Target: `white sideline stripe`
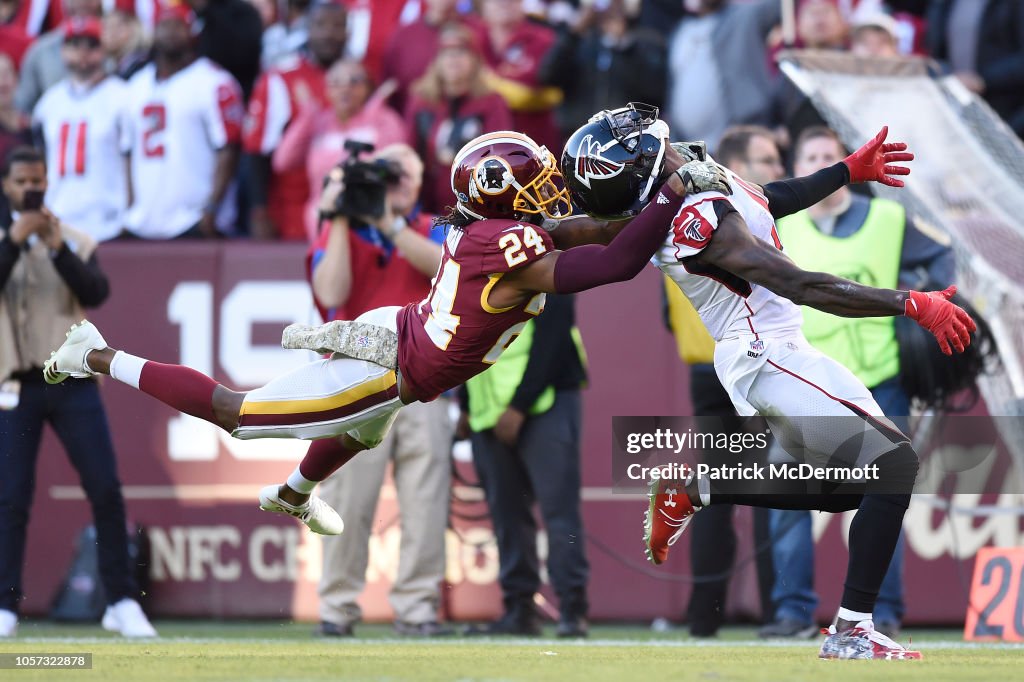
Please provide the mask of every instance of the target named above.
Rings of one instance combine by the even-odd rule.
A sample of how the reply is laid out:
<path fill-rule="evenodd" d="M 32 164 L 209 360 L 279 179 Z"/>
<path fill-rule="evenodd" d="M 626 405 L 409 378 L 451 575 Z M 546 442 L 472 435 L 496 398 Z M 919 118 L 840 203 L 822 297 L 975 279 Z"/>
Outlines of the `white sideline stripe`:
<path fill-rule="evenodd" d="M 125 500 L 202 500 L 251 501 L 256 499 L 260 488 L 259 484 L 184 484 L 161 486 L 131 485 L 123 486 L 122 492 Z M 611 501 L 634 502 L 645 495 L 635 494 L 613 493 L 611 487 L 585 487 L 582 492 L 582 500 L 607 502 Z M 83 489 L 75 485 L 68 486 L 56 485 L 49 488 L 50 499 L 65 501 L 86 499 Z M 459 498 L 468 501 L 483 501 L 483 494 L 480 489 L 466 486 L 455 486 L 455 491 Z M 382 498 L 390 500 L 396 499 L 395 488 L 391 485 L 382 487 Z"/>
<path fill-rule="evenodd" d="M 328 647 L 341 646 L 416 646 L 451 647 L 485 644 L 489 646 L 555 648 L 620 647 L 689 648 L 744 648 L 799 649 L 816 653 L 818 644 L 810 640 L 802 644 L 780 641 L 746 640 L 716 641 L 674 640 L 602 640 L 568 641 L 556 639 L 507 639 L 479 637 L 438 640 L 376 639 L 355 640 L 341 644 L 311 638 L 306 639 L 286 638 L 232 638 L 162 637 L 136 640 L 114 637 L 17 637 L 8 643 L 21 643 L 132 644 L 143 646 L 150 644 L 206 644 L 303 645 Z M 915 642 L 912 649 L 933 650 L 1009 650 L 1024 651 L 1024 643 L 995 642 L 991 643 L 967 642 L 956 640 L 933 640 Z"/>

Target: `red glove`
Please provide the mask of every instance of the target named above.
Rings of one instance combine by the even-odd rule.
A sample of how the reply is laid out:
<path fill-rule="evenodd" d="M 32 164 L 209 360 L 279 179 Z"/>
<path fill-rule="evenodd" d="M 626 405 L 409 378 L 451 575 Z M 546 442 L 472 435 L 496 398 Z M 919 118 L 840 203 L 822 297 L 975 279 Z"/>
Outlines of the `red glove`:
<path fill-rule="evenodd" d="M 959 352 L 963 352 L 966 347 L 970 345 L 970 333 L 976 330 L 976 325 L 968 313 L 948 300 L 956 293 L 956 286 L 951 286 L 941 292 L 926 292 L 910 291 L 905 303 L 905 315 L 913 319 L 935 336 L 943 353 L 947 355 L 952 355 L 950 344 Z"/>
<path fill-rule="evenodd" d="M 848 167 L 852 184 L 874 181 L 893 187 L 904 187 L 904 181 L 889 176 L 896 175 L 910 175 L 910 169 L 904 166 L 886 165 L 898 161 L 910 161 L 914 159 L 913 153 L 907 152 L 907 144 L 902 142 L 883 144 L 889 129 L 885 125 L 875 137 L 843 161 Z"/>

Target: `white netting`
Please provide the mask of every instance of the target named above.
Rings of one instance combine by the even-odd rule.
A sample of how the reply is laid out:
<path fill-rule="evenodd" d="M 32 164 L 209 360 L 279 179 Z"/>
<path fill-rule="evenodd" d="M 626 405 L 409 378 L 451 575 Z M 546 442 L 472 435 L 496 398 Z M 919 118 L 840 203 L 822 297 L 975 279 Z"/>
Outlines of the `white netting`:
<path fill-rule="evenodd" d="M 906 141 L 916 156 L 905 190 L 872 184 L 875 193 L 901 202 L 915 215 L 940 227 L 953 237 L 958 263 L 958 287 L 992 326 L 1002 364 L 998 372 L 984 375 L 978 382 L 991 415 L 1024 416 L 1024 224 L 1024 145 L 985 103 L 965 90 L 954 77 L 938 77 L 932 63 L 921 59 L 863 59 L 840 53 L 795 51 L 782 54 L 781 69 L 812 102 L 849 148 L 856 148 L 887 124 L 890 129 L 889 139 Z M 1020 462 L 1024 459 L 1024 419 L 997 419 Z"/>

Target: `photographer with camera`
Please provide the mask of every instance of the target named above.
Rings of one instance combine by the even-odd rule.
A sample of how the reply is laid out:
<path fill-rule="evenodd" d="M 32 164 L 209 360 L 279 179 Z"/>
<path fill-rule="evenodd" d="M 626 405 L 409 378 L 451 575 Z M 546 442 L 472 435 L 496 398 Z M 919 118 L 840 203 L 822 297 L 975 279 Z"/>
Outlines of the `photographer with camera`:
<path fill-rule="evenodd" d="M 0 638 L 15 635 L 29 512 L 32 501 L 36 464 L 44 422 L 49 422 L 66 450 L 92 508 L 99 549 L 99 569 L 108 605 L 102 626 L 128 637 L 157 636 L 135 598 L 139 594 L 129 553 L 124 505 L 111 438 L 96 379 L 58 385 L 45 384 L 41 370 L 51 347 L 63 341 L 67 327 L 83 318 L 83 307 L 96 307 L 107 298 L 110 286 L 95 257 L 96 240 L 62 222 L 42 204 L 47 185 L 46 166 L 42 154 L 31 147 L 17 147 L 6 157 L 2 171 L 2 189 L 12 211 L 0 213 Z"/>
<path fill-rule="evenodd" d="M 412 403 L 399 412 L 394 426 L 381 445 L 360 455 L 322 485 L 321 496 L 347 520 L 344 534 L 324 538 L 322 576 L 319 590 L 321 622 L 319 633 L 326 636 L 350 636 L 362 613 L 356 601 L 364 587 L 372 522 L 389 461 L 401 514 L 400 562 L 390 594 L 398 634 L 413 636 L 450 635 L 451 629 L 438 623 L 440 585 L 444 575 L 450 475 L 448 459 L 452 432 L 447 399 Z M 403 143 L 383 148 L 367 162 L 358 157 L 373 147 L 348 141 L 348 160 L 329 172 L 318 207 L 322 218 L 330 221 L 311 248 L 307 267 L 316 303 L 325 321 L 356 318 L 363 313 L 383 306 L 402 305 L 425 298 L 440 261 L 442 234 L 431 232 L 431 216 L 420 212 L 417 203 L 423 176 L 423 163 L 412 149 Z"/>
<path fill-rule="evenodd" d="M 407 141 L 408 136 L 404 120 L 386 105 L 380 95 L 371 97 L 375 87 L 363 65 L 350 59 L 342 59 L 330 67 L 325 76 L 327 105 L 322 106 L 312 101 L 285 130 L 282 139 L 272 155 L 272 167 L 275 174 L 305 168 L 310 188 L 309 198 L 305 211 L 305 231 L 310 242 L 315 241 L 320 225 L 317 220 L 317 198 L 322 179 L 339 160 L 347 156 L 343 143 L 356 140 L 382 148 L 388 145 Z"/>

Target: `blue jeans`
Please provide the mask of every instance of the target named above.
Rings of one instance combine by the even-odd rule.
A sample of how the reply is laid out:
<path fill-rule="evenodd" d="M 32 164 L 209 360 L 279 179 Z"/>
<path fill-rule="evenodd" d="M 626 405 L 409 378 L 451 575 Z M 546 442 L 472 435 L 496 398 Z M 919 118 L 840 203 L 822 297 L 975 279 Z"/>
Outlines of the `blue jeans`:
<path fill-rule="evenodd" d="M 17 612 L 22 595 L 21 582 L 27 530 L 35 483 L 36 463 L 44 424 L 48 422 L 55 431 L 79 477 L 92 509 L 97 534 L 99 570 L 108 603 L 113 604 L 125 597 L 138 598 L 138 592 L 128 547 L 125 510 L 110 433 L 96 380 L 72 380 L 53 386 L 44 383 L 40 370 L 35 372 L 22 379 L 20 402 L 14 410 L 0 410 L 0 609 Z M 86 519 L 66 519 L 67 523 L 85 525 Z"/>
<path fill-rule="evenodd" d="M 775 621 L 786 619 L 811 624 L 819 599 L 813 588 L 814 570 L 814 547 L 810 512 L 802 510 L 781 510 L 771 509 L 770 514 L 770 532 L 773 539 L 772 554 L 776 575 L 771 597 L 776 605 Z M 904 611 L 902 577 L 904 543 L 902 533 L 883 582 L 873 614 L 875 622 L 894 621 L 901 622 Z M 896 378 L 883 382 L 870 391 L 883 412 L 904 432 L 908 426 L 909 400 Z"/>

